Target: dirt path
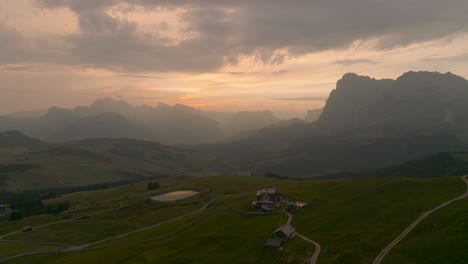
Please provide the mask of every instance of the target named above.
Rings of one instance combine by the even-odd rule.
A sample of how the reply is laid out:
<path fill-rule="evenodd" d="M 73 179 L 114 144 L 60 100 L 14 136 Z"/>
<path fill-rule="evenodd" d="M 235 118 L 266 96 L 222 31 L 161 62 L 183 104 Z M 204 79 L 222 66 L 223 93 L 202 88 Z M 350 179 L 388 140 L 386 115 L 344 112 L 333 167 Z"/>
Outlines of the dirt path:
<path fill-rule="evenodd" d="M 80 246 L 69 248 L 63 251 L 79 251 L 85 248 L 115 239 L 122 238 L 138 232 L 139 232 L 154 228 L 164 224 L 178 220 L 188 216 L 196 214 L 204 210 L 211 204 L 215 201 L 220 198 L 227 197 L 233 195 L 222 195 L 224 196 L 219 196 L 214 198 L 207 203 L 202 207 L 199 209 L 183 215 L 173 218 L 167 220 L 154 225 L 143 228 L 138 229 L 130 232 L 119 235 L 105 239 L 88 244 Z"/>
<path fill-rule="evenodd" d="M 33 226 L 33 229 L 41 228 L 61 223 L 66 222 L 78 220 L 82 218 L 83 218 L 83 216 L 79 216 L 73 218 L 55 221 L 50 223 L 45 224 L 36 226 Z M 119 206 L 119 207 L 107 209 L 92 213 L 87 215 L 87 216 L 91 216 L 98 215 L 104 213 L 121 209 L 128 207 L 135 204 L 137 202 L 133 202 L 128 204 Z M 4 240 L 4 238 L 22 232 L 22 230 L 17 230 L 0 236 L 0 240 L 4 241 L 8 241 L 9 240 Z"/>
<path fill-rule="evenodd" d="M 214 198 L 209 201 L 201 208 L 186 214 L 176 217 L 167 220 L 154 225 L 139 229 L 126 233 L 104 239 L 91 243 L 77 246 L 69 245 L 59 249 L 35 251 L 31 252 L 26 252 L 13 256 L 4 259 L 0 259 L 0 263 L 21 257 L 39 254 L 47 254 L 65 252 L 72 252 L 85 251 L 115 246 L 117 245 L 112 245 L 89 248 L 92 246 L 113 240 L 125 237 L 135 233 L 140 232 L 157 227 L 164 224 L 181 219 L 188 216 L 196 214 L 205 210 L 214 202 L 218 199 L 235 195 L 239 195 L 244 193 L 237 194 L 232 194 L 219 196 Z M 120 243 L 116 246 L 154 241 L 164 239 L 179 233 L 217 211 L 222 210 L 246 214 L 264 215 L 271 214 L 286 214 L 288 217 L 286 224 L 290 225 L 293 219 L 293 215 L 286 211 L 268 212 L 257 212 L 226 209 L 217 209 L 205 215 L 200 216 L 193 221 L 173 232 L 156 238 L 138 241 Z M 299 237 L 315 245 L 316 249 L 310 263 L 315 264 L 320 252 L 320 246 L 318 243 L 298 234 Z M 79 217 L 71 219 L 63 220 L 50 223 L 34 227 L 37 228 L 44 227 L 63 222 L 79 219 Z M 21 231 L 16 231 L 2 236 L 0 239 L 19 232 Z M 115 210 L 130 206 L 130 204 L 127 205 L 105 211 Z M 4 242 L 17 242 L 14 240 L 1 240 Z M 36 241 L 37 245 L 44 242 Z M 35 241 L 27 241 L 33 244 Z M 60 243 L 49 243 L 58 245 Z M 95 213 L 95 214 L 102 213 L 103 211 Z"/>
<path fill-rule="evenodd" d="M 296 235 L 302 239 L 308 242 L 313 244 L 315 246 L 315 250 L 313 255 L 311 256 L 310 260 L 310 264 L 316 264 L 321 250 L 321 246 L 317 242 L 310 239 L 296 232 Z M 287 225 L 290 225 L 293 219 L 293 215 L 286 211 L 282 211 L 288 216 Z"/>
<path fill-rule="evenodd" d="M 445 202 L 438 206 L 432 209 L 425 212 L 417 219 L 412 223 L 398 236 L 389 244 L 385 247 L 375 259 L 372 264 L 380 264 L 384 258 L 390 251 L 393 247 L 394 247 L 403 239 L 421 222 L 430 215 L 436 211 L 451 204 L 452 203 L 458 200 L 464 199 L 464 198 L 468 197 L 468 176 L 463 176 L 462 179 L 465 183 L 467 185 L 467 189 L 465 193 L 462 195 L 446 202 Z"/>
<path fill-rule="evenodd" d="M 52 250 L 44 250 L 40 251 L 26 252 L 6 258 L 0 260 L 0 264 L 10 260 L 26 256 L 40 254 L 46 254 L 64 252 L 74 252 L 87 250 L 91 246 L 112 240 L 125 237 L 138 232 L 144 231 L 149 229 L 154 228 L 166 223 L 178 220 L 185 217 L 198 213 L 204 210 L 215 201 L 218 199 L 235 195 L 245 194 L 243 193 L 236 194 L 231 194 L 219 196 L 214 198 L 207 202 L 204 206 L 199 209 L 189 213 L 173 218 L 167 220 L 157 224 L 147 227 L 139 229 L 123 234 L 87 244 L 78 246 L 73 246 L 60 249 Z M 195 223 L 199 221 L 206 216 L 200 216 L 191 223 L 172 233 L 169 235 L 171 236 L 187 228 Z M 47 226 L 66 221 L 73 220 L 71 219 L 67 219 L 39 226 L 35 228 Z M 0 237 L 0 239 L 7 236 L 17 233 L 22 231 L 16 231 Z M 4 242 L 10 242 L 7 240 L 1 240 Z M 123 208 L 122 206 L 117 209 Z M 13 242 L 13 240 L 10 241 Z"/>
<path fill-rule="evenodd" d="M 286 214 L 288 217 L 288 221 L 287 219 L 286 225 L 291 225 L 291 223 L 293 219 L 293 215 L 287 211 L 284 210 L 280 211 L 269 212 L 247 211 L 236 210 L 228 209 L 223 209 L 226 211 L 239 213 L 248 214 L 262 215 L 281 214 Z M 296 233 L 297 236 L 306 241 L 311 243 L 315 246 L 315 250 L 313 255 L 311 256 L 310 260 L 310 264 L 316 264 L 321 250 L 321 247 L 317 242 L 310 239 L 298 233 Z"/>
<path fill-rule="evenodd" d="M 321 246 L 317 242 L 310 239 L 296 232 L 296 235 L 302 239 L 308 242 L 313 244 L 315 246 L 315 250 L 313 255 L 311 256 L 310 260 L 310 264 L 316 264 L 321 250 Z M 293 215 L 286 211 L 282 211 L 288 216 L 288 219 L 286 224 L 289 225 L 290 225 L 293 219 Z"/>
<path fill-rule="evenodd" d="M 311 256 L 310 260 L 310 264 L 316 264 L 321 250 L 321 245 L 316 242 L 312 240 L 311 240 L 304 236 L 298 233 L 297 232 L 297 236 L 306 241 L 311 243 L 315 246 L 315 250 L 313 255 Z"/>

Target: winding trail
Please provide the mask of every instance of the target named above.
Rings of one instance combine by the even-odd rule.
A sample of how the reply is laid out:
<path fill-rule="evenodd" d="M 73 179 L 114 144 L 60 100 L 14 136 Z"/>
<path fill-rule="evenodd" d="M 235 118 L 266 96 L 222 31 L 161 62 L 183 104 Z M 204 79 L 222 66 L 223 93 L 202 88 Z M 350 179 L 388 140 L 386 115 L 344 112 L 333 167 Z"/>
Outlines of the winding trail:
<path fill-rule="evenodd" d="M 235 195 L 240 195 L 246 193 L 237 193 L 235 194 L 229 194 L 216 197 L 207 202 L 204 206 L 199 209 L 183 215 L 169 219 L 154 225 L 139 229 L 119 235 L 108 238 L 91 243 L 83 245 L 76 246 L 72 246 L 64 248 L 52 250 L 45 250 L 29 252 L 25 252 L 17 255 L 12 256 L 2 259 L 0 259 L 0 263 L 3 263 L 7 261 L 25 256 L 40 254 L 46 254 L 64 252 L 75 252 L 88 250 L 88 248 L 94 245 L 106 242 L 111 240 L 125 237 L 138 232 L 144 231 L 149 229 L 154 228 L 166 223 L 178 220 L 185 217 L 198 213 L 206 209 L 210 205 L 218 199 Z M 201 216 L 192 222 L 178 230 L 163 237 L 164 238 L 178 233 L 199 221 L 207 215 Z M 79 219 L 80 217 L 76 218 L 58 221 L 35 227 L 37 228 L 51 225 L 67 221 Z M 0 240 L 7 236 L 17 233 L 22 231 L 16 231 L 11 233 L 4 235 L 0 238 Z M 130 204 L 126 205 L 106 211 L 109 211 L 118 209 L 132 205 Z M 1 240 L 4 242 L 9 242 L 11 241 L 5 240 Z M 97 213 L 103 213 L 101 211 Z"/>
<path fill-rule="evenodd" d="M 310 264 L 316 264 L 321 250 L 321 247 L 319 243 L 308 238 L 303 235 L 296 232 L 296 235 L 302 239 L 308 242 L 313 244 L 315 246 L 315 250 L 313 255 L 311 256 L 310 260 Z M 290 213 L 286 211 L 283 211 L 283 213 L 284 213 L 288 216 L 287 225 L 290 225 L 293 219 L 293 215 Z"/>
<path fill-rule="evenodd" d="M 228 209 L 216 209 L 206 214 L 202 215 L 180 228 L 168 234 L 149 239 L 135 241 L 125 242 L 113 245 L 104 245 L 104 246 L 89 248 L 92 246 L 113 240 L 125 237 L 135 233 L 151 229 L 162 225 L 171 222 L 181 219 L 185 217 L 199 213 L 205 210 L 214 202 L 218 199 L 235 195 L 247 194 L 245 193 L 239 193 L 235 194 L 229 194 L 216 197 L 207 202 L 203 207 L 194 211 L 167 220 L 154 225 L 142 228 L 129 232 L 97 241 L 87 244 L 76 246 L 63 243 L 51 243 L 36 241 L 27 241 L 5 240 L 1 240 L 5 237 L 22 231 L 17 231 L 1 236 L 0 240 L 4 242 L 14 242 L 18 243 L 25 242 L 40 244 L 64 246 L 53 250 L 41 250 L 29 252 L 26 252 L 5 258 L 0 260 L 0 264 L 21 257 L 40 254 L 49 254 L 65 252 L 73 252 L 86 251 L 111 247 L 154 241 L 167 238 L 177 234 L 190 227 L 210 215 L 218 211 L 222 210 L 226 211 L 246 214 L 259 215 L 286 214 L 288 217 L 286 224 L 290 225 L 294 216 L 285 210 L 273 212 L 257 212 Z M 304 240 L 313 244 L 316 248 L 314 253 L 310 259 L 310 264 L 316 264 L 320 253 L 321 247 L 318 243 L 298 233 L 297 236 Z M 62 220 L 34 227 L 37 228 L 48 226 L 67 221 L 80 219 L 80 217 L 70 219 Z M 110 211 L 120 209 L 132 205 L 133 203 L 107 210 L 106 211 Z M 103 210 L 89 215 L 94 215 L 104 212 Z"/>
<path fill-rule="evenodd" d="M 204 210 L 211 204 L 215 201 L 220 198 L 232 196 L 233 195 L 221 195 L 223 196 L 219 196 L 212 199 L 199 209 L 183 215 L 173 218 L 167 220 L 154 225 L 138 229 L 119 235 L 91 243 L 85 245 L 73 247 L 64 250 L 64 252 L 77 251 L 79 251 L 85 248 L 115 239 L 122 238 L 138 232 L 139 232 L 154 228 L 164 224 L 178 220 L 188 216 L 196 214 Z"/>
<path fill-rule="evenodd" d="M 48 223 L 46 224 L 36 226 L 32 226 L 33 228 L 34 229 L 41 228 L 61 223 L 66 222 L 78 220 L 83 218 L 84 216 L 82 215 L 80 216 L 74 217 L 69 219 L 65 219 Z M 107 209 L 92 213 L 87 215 L 88 216 L 92 216 L 121 209 L 128 207 L 135 204 L 137 201 L 130 203 L 114 208 Z M 0 240 L 6 241 L 8 240 L 4 240 L 4 238 L 22 232 L 22 230 L 17 230 L 0 236 Z"/>
<path fill-rule="evenodd" d="M 287 211 L 283 210 L 282 211 L 270 212 L 260 212 L 254 211 L 256 212 L 249 211 L 245 211 L 229 209 L 223 209 L 226 211 L 239 213 L 248 214 L 262 215 L 277 214 L 286 214 L 288 217 L 288 221 L 287 219 L 286 225 L 291 225 L 291 223 L 293 219 L 293 215 Z M 320 244 L 296 232 L 296 235 L 302 239 L 308 242 L 313 244 L 315 246 L 315 250 L 313 255 L 311 256 L 310 260 L 310 264 L 316 264 L 321 250 L 321 248 Z"/>
<path fill-rule="evenodd" d="M 373 262 L 373 264 L 380 264 L 384 258 L 390 251 L 394 247 L 403 239 L 421 222 L 430 215 L 436 211 L 441 209 L 441 208 L 445 207 L 458 200 L 464 199 L 464 198 L 468 197 L 468 175 L 461 177 L 467 186 L 467 190 L 464 194 L 460 196 L 445 202 L 436 207 L 425 212 L 417 219 L 412 223 L 398 236 L 389 244 L 383 249 Z"/>
<path fill-rule="evenodd" d="M 311 240 L 304 236 L 298 233 L 297 232 L 297 236 L 306 241 L 311 243 L 315 246 L 315 250 L 313 255 L 311 256 L 310 260 L 310 264 L 316 264 L 320 253 L 321 251 L 321 245 L 316 242 L 312 240 Z"/>

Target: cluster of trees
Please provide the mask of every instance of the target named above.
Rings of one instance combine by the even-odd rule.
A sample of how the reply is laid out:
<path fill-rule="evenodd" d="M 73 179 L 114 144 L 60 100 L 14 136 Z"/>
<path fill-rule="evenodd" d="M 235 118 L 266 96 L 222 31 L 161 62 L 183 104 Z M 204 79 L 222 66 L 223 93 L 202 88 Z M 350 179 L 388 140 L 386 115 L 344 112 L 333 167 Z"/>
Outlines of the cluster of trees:
<path fill-rule="evenodd" d="M 15 210 L 11 212 L 9 219 L 10 221 L 14 221 L 19 220 L 23 218 L 23 214 L 22 210 Z"/>
<path fill-rule="evenodd" d="M 131 180 L 126 180 L 111 182 L 107 182 L 90 185 L 82 186 L 77 186 L 65 187 L 57 189 L 50 190 L 49 189 L 48 194 L 53 196 L 51 197 L 57 197 L 63 194 L 68 193 L 97 190 L 108 189 L 114 187 L 116 187 L 126 185 L 137 182 L 138 180 L 133 179 Z"/>
<path fill-rule="evenodd" d="M 23 208 L 13 210 L 10 215 L 9 218 L 10 221 L 14 221 L 19 220 L 26 216 L 41 214 L 57 214 L 67 210 L 70 208 L 70 203 L 67 201 L 55 204 L 45 205 L 44 206 L 41 202 L 41 205 L 37 205 L 37 204 L 31 201 L 28 202 L 30 203 L 25 203 L 23 204 Z"/>
<path fill-rule="evenodd" d="M 160 186 L 159 182 L 149 182 L 147 185 L 147 189 L 148 191 L 155 190 L 160 188 Z"/>
<path fill-rule="evenodd" d="M 49 199 L 59 197 L 64 194 L 69 193 L 93 190 L 106 189 L 113 187 L 131 184 L 132 183 L 137 182 L 137 180 L 123 180 L 125 181 L 110 182 L 84 186 L 59 188 L 55 189 L 37 190 L 24 191 L 19 193 L 0 191 L 0 204 L 10 204 L 13 211 L 10 215 L 10 220 L 18 220 L 24 217 L 41 214 L 57 214 L 65 211 L 70 208 L 70 203 L 66 201 L 60 203 L 45 205 L 42 201 Z M 149 182 L 147 186 L 147 190 L 155 190 L 160 188 L 159 182 Z M 0 175 L 0 181 L 1 179 L 1 173 Z"/>
<path fill-rule="evenodd" d="M 52 204 L 45 206 L 45 212 L 48 214 L 57 214 L 67 210 L 70 208 L 70 203 L 67 201 L 59 203 L 53 204 Z"/>
<path fill-rule="evenodd" d="M 267 173 L 263 176 L 267 177 L 274 178 L 282 180 L 284 179 L 288 179 L 288 177 L 285 177 L 278 174 L 272 173 Z"/>
<path fill-rule="evenodd" d="M 41 214 L 57 214 L 67 210 L 71 207 L 68 201 L 48 205 L 44 205 L 43 201 L 49 199 L 59 197 L 64 194 L 69 193 L 93 190 L 106 189 L 117 186 L 127 185 L 136 181 L 134 180 L 125 180 L 127 181 L 122 181 L 75 187 L 68 187 L 53 189 L 24 191 L 20 193 L 6 192 L 0 192 L 0 204 L 10 204 L 13 211 L 10 215 L 10 220 L 18 220 L 24 217 Z"/>

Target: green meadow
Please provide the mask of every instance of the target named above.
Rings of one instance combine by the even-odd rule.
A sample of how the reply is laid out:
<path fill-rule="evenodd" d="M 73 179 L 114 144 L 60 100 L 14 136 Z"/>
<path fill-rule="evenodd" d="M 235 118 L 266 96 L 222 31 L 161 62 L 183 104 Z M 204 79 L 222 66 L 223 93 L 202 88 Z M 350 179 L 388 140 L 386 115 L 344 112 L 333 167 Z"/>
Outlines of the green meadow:
<path fill-rule="evenodd" d="M 436 213 L 416 227 L 408 236 L 392 250 L 383 264 L 401 263 L 429 263 L 433 264 L 440 263 L 468 263 L 468 199 L 463 199 L 452 204 Z"/>
<path fill-rule="evenodd" d="M 282 180 L 273 178 L 244 176 L 221 176 L 196 178 L 165 178 L 160 180 L 161 190 L 147 191 L 145 182 L 107 189 L 68 194 L 46 202 L 50 204 L 66 201 L 71 203 L 71 209 L 54 216 L 37 216 L 13 222 L 4 220 L 0 223 L 2 235 L 26 225 L 35 225 L 49 221 L 66 220 L 56 224 L 34 229 L 30 232 L 20 232 L 5 238 L 0 247 L 23 241 L 59 242 L 78 246 L 110 238 L 115 238 L 87 247 L 84 251 L 38 254 L 14 259 L 6 263 L 136 263 L 306 263 L 315 250 L 313 245 L 297 237 L 285 244 L 282 251 L 264 248 L 265 241 L 272 236 L 274 230 L 286 222 L 287 216 L 279 213 L 263 215 L 247 214 L 243 211 L 253 211 L 250 204 L 255 197 L 255 190 L 263 187 L 276 186 L 286 197 L 308 202 L 309 206 L 293 212 L 292 224 L 299 233 L 319 243 L 322 248 L 318 263 L 371 263 L 374 257 L 408 225 L 423 212 L 463 193 L 467 188 L 459 177 L 421 179 L 399 178 L 374 178 L 354 180 L 333 180 L 325 181 L 303 180 Z M 465 200 L 454 204 L 427 219 L 393 250 L 384 263 L 403 263 L 409 261 L 416 263 L 429 263 L 423 261 L 424 254 L 433 254 L 433 260 L 444 259 L 450 253 L 449 263 L 455 263 L 466 256 L 463 246 L 467 227 L 465 222 L 468 205 Z M 197 190 L 199 195 L 173 202 L 161 202 L 149 201 L 148 197 L 176 190 Z M 3 253 L 2 258 L 22 252 L 37 251 L 37 244 L 24 245 L 15 252 Z M 159 223 L 161 225 L 118 238 L 114 237 Z M 176 217 L 196 211 L 217 197 L 206 209 L 172 221 Z M 459 246 L 459 250 L 450 250 L 452 246 L 442 246 L 442 252 L 437 250 L 444 243 Z M 433 233 L 434 225 L 441 227 Z M 419 246 L 419 253 L 411 254 Z M 53 246 L 57 250 L 65 247 Z"/>

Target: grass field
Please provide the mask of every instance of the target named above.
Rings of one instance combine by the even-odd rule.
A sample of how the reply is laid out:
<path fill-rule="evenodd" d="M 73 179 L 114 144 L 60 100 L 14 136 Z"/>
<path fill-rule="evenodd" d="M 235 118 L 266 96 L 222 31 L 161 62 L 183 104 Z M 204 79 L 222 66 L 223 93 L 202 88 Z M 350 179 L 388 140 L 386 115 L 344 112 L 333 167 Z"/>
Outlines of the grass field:
<path fill-rule="evenodd" d="M 86 140 L 53 145 L 43 151 L 27 151 L 23 149 L 0 149 L 0 165 L 9 164 L 19 164 L 24 163 L 37 165 L 38 168 L 20 172 L 14 171 L 2 174 L 0 176 L 7 176 L 8 180 L 4 184 L 0 184 L 0 191 L 9 191 L 16 192 L 34 189 L 57 188 L 72 186 L 83 186 L 106 182 L 112 182 L 126 180 L 141 180 L 171 176 L 192 175 L 190 176 L 210 175 L 214 174 L 211 170 L 214 160 L 213 155 L 161 145 L 157 143 L 132 140 L 90 139 Z"/>
<path fill-rule="evenodd" d="M 468 263 L 468 199 L 458 201 L 436 213 L 413 230 L 408 237 L 394 248 L 383 263 L 385 264 L 410 263 L 461 263 L 459 264 Z"/>
<path fill-rule="evenodd" d="M 283 251 L 277 251 L 262 247 L 276 228 L 286 222 L 287 217 L 283 214 L 263 215 L 248 215 L 228 210 L 251 210 L 250 202 L 254 199 L 255 190 L 262 187 L 277 186 L 286 197 L 309 201 L 309 206 L 294 213 L 293 225 L 298 232 L 321 244 L 322 248 L 318 263 L 370 263 L 383 247 L 424 211 L 465 192 L 465 186 L 458 177 L 423 179 L 393 178 L 379 178 L 356 180 L 310 181 L 284 180 L 262 177 L 224 176 L 220 177 L 186 178 L 167 178 L 160 181 L 161 189 L 148 192 L 144 182 L 110 189 L 69 194 L 47 202 L 52 203 L 70 201 L 72 206 L 69 212 L 64 212 L 53 218 L 87 216 L 78 220 L 72 220 L 7 237 L 7 239 L 63 242 L 79 245 L 93 242 L 144 227 L 153 225 L 198 209 L 215 197 L 230 194 L 215 201 L 203 211 L 157 227 L 91 246 L 88 251 L 56 254 L 45 254 L 18 258 L 8 263 L 156 263 L 304 263 L 314 251 L 313 245 L 296 238 L 286 244 Z M 389 254 L 388 263 L 403 263 L 399 260 L 410 260 L 420 264 L 425 252 L 438 247 L 441 242 L 463 245 L 463 235 L 467 225 L 461 220 L 466 217 L 467 203 L 463 200 L 427 219 L 427 227 L 425 222 L 395 249 L 395 255 Z M 199 190 L 200 195 L 174 202 L 147 202 L 146 198 L 156 194 L 181 189 Z M 17 222 L 1 221 L 1 232 L 6 233 L 28 224 L 30 219 L 26 218 Z M 449 251 L 450 247 L 446 246 L 445 254 L 452 253 L 451 264 L 466 256 L 463 250 Z M 430 221 L 434 221 L 438 226 L 449 222 L 451 227 L 443 227 L 437 232 L 432 232 Z M 428 240 L 416 255 L 411 254 L 413 248 L 419 246 L 418 239 Z M 128 207 L 110 211 L 109 209 L 130 203 Z M 445 236 L 444 240 L 439 240 L 439 236 Z"/>

